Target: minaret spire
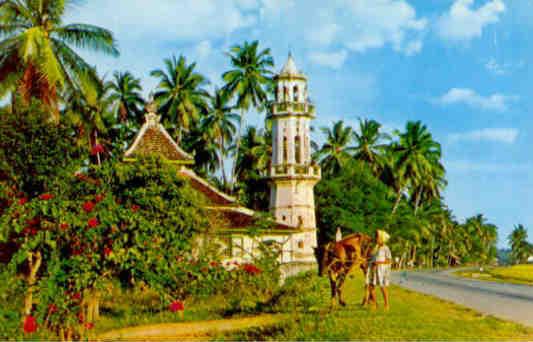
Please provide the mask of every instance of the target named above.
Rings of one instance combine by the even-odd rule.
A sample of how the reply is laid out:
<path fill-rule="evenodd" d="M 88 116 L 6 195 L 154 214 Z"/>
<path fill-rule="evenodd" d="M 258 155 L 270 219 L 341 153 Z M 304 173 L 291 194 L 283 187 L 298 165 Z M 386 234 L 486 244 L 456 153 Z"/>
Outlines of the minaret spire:
<path fill-rule="evenodd" d="M 311 121 L 315 117 L 314 107 L 307 99 L 307 77 L 298 70 L 291 52 L 289 51 L 287 60 L 279 74 L 275 76 L 276 88 L 276 101 L 273 105 L 270 117 L 272 121 L 272 165 L 270 171 L 271 186 L 270 209 L 277 221 L 293 226 L 301 232 L 294 235 L 293 250 L 297 252 L 297 262 L 311 263 L 315 261 L 313 249 L 317 244 L 314 194 L 313 190 L 315 185 L 321 178 L 320 168 L 312 162 L 310 133 Z"/>

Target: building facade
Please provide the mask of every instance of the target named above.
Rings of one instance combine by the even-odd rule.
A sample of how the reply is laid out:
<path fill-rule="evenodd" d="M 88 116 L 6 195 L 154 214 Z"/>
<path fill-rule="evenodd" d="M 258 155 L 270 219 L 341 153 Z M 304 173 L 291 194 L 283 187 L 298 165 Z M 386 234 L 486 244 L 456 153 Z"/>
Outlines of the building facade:
<path fill-rule="evenodd" d="M 200 237 L 199 241 L 217 242 L 226 260 L 251 260 L 259 253 L 259 245 L 268 245 L 278 250 L 283 278 L 297 273 L 301 271 L 315 268 L 316 264 L 314 249 L 317 245 L 317 237 L 314 200 L 314 187 L 321 177 L 320 168 L 311 161 L 310 123 L 314 116 L 314 107 L 307 98 L 307 78 L 297 70 L 291 55 L 287 62 L 275 79 L 277 83 L 276 98 L 270 115 L 273 130 L 272 163 L 268 176 L 271 183 L 270 210 L 275 218 L 269 228 L 263 228 L 258 234 L 250 235 L 250 227 L 257 227 L 259 213 L 242 206 L 237 199 L 220 191 L 206 180 L 196 174 L 191 167 L 194 163 L 194 158 L 186 152 L 174 141 L 160 122 L 160 118 L 153 104 L 148 105 L 144 124 L 125 154 L 125 160 L 132 160 L 143 155 L 158 155 L 175 166 L 178 173 L 189 181 L 190 185 L 207 199 L 206 209 L 212 212 L 211 216 L 219 218 L 213 234 Z"/>
<path fill-rule="evenodd" d="M 321 177 L 320 168 L 312 162 L 311 153 L 311 140 L 310 136 L 311 122 L 315 116 L 315 110 L 308 97 L 307 77 L 298 70 L 291 55 L 289 55 L 287 62 L 275 79 L 276 84 L 275 101 L 272 107 L 270 118 L 272 122 L 272 163 L 269 174 L 271 183 L 270 206 L 271 212 L 277 221 L 297 228 L 300 232 L 294 235 L 292 239 L 292 248 L 295 252 L 295 259 L 299 262 L 315 262 L 314 249 L 317 245 L 317 238 L 314 195 L 314 187 Z"/>

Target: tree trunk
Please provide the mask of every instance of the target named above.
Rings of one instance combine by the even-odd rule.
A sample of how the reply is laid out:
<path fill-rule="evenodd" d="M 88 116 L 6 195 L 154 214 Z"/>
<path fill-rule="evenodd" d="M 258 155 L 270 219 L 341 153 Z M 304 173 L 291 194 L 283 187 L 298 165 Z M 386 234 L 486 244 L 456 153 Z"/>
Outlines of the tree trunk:
<path fill-rule="evenodd" d="M 392 212 L 392 214 L 393 216 L 396 212 L 400 203 L 402 194 L 402 189 L 399 189 L 397 193 L 397 198 L 394 205 Z"/>
<path fill-rule="evenodd" d="M 414 214 L 416 217 L 417 212 L 419 208 L 421 197 L 421 190 L 418 190 L 415 196 L 416 196 L 415 201 L 415 205 Z"/>
<path fill-rule="evenodd" d="M 28 255 L 29 273 L 27 278 L 28 288 L 25 299 L 24 304 L 24 315 L 30 315 L 32 310 L 33 302 L 33 287 L 36 282 L 36 276 L 39 269 L 41 265 L 42 259 L 41 252 L 37 251 L 38 252 L 29 252 Z"/>
<path fill-rule="evenodd" d="M 241 142 L 242 132 L 244 124 L 244 108 L 241 108 L 240 120 L 239 127 L 239 133 L 237 137 L 236 144 L 236 148 L 234 161 L 232 167 L 231 179 L 232 179 L 230 187 L 231 192 L 233 193 L 236 181 L 236 168 L 240 150 L 240 146 Z"/>
<path fill-rule="evenodd" d="M 225 157 L 224 148 L 224 138 L 222 134 L 219 138 L 219 147 L 220 151 L 219 156 L 219 166 L 221 170 L 223 179 L 224 189 L 226 188 L 227 183 L 227 179 L 225 170 L 224 165 L 224 155 Z"/>

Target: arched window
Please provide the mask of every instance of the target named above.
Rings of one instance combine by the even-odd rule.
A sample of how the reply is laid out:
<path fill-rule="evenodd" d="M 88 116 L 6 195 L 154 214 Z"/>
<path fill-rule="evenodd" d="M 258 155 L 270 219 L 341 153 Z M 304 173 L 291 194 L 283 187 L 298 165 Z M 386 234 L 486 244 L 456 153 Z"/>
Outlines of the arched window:
<path fill-rule="evenodd" d="M 296 135 L 294 144 L 295 146 L 295 161 L 297 164 L 301 164 L 302 163 L 301 158 L 301 141 L 299 136 L 297 136 Z"/>
<path fill-rule="evenodd" d="M 288 143 L 286 135 L 283 139 L 283 163 L 287 163 L 288 159 Z"/>
<path fill-rule="evenodd" d="M 289 91 L 287 87 L 285 85 L 283 88 L 284 95 L 283 93 L 283 101 L 288 101 L 289 99 Z"/>
<path fill-rule="evenodd" d="M 297 86 L 295 85 L 293 88 L 293 101 L 296 102 L 298 101 L 299 95 L 298 91 L 299 91 Z"/>

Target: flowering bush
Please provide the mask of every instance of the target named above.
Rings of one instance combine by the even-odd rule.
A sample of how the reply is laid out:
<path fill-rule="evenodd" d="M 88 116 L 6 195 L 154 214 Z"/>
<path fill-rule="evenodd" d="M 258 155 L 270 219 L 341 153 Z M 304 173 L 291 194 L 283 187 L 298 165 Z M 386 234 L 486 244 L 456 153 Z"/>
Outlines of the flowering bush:
<path fill-rule="evenodd" d="M 183 298 L 188 292 L 188 281 L 196 271 L 192 268 L 180 270 L 176 262 L 177 252 L 186 256 L 191 247 L 191 240 L 194 233 L 206 229 L 207 223 L 198 194 L 191 189 L 185 181 L 178 176 L 172 167 L 157 159 L 147 159 L 131 164 L 120 164 L 108 162 L 85 171 L 84 176 L 71 174 L 51 179 L 48 192 L 34 196 L 25 193 L 19 198 L 27 198 L 20 206 L 21 200 L 9 200 L 10 187 L 0 184 L 0 202 L 4 204 L 0 213 L 0 243 L 12 243 L 17 246 L 9 258 L 13 273 L 22 266 L 29 269 L 25 286 L 26 296 L 24 309 L 30 329 L 33 323 L 52 328 L 70 332 L 72 337 L 79 336 L 92 327 L 99 314 L 95 311 L 99 288 L 104 280 L 115 277 L 122 279 L 124 285 L 132 284 L 133 279 L 142 280 L 161 293 L 163 298 Z"/>

